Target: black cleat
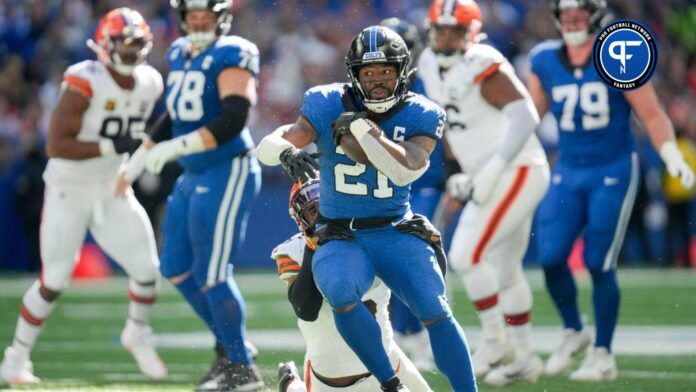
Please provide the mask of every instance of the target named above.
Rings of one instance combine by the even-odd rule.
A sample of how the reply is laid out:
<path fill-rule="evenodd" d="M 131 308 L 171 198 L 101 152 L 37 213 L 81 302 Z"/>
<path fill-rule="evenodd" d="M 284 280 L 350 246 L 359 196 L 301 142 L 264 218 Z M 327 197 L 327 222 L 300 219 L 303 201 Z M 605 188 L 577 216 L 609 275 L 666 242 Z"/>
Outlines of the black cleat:
<path fill-rule="evenodd" d="M 206 374 L 200 379 L 196 385 L 197 387 L 202 385 L 206 383 L 216 377 L 223 372 L 227 363 L 226 354 L 225 350 L 221 343 L 216 342 L 215 348 L 216 356 Z"/>
<path fill-rule="evenodd" d="M 290 361 L 291 362 L 279 363 L 278 369 L 279 392 L 287 392 L 291 384 L 297 383 L 302 386 L 304 385 L 296 366 L 294 362 Z"/>
<path fill-rule="evenodd" d="M 210 380 L 197 386 L 195 392 L 248 392 L 259 391 L 264 385 L 260 374 L 257 368 L 254 364 L 249 365 L 229 362 L 230 361 L 225 359 L 224 369 L 220 373 Z"/>
<path fill-rule="evenodd" d="M 381 384 L 381 390 L 387 392 L 410 392 L 410 390 L 402 384 L 398 377 L 393 377 L 393 378 Z"/>

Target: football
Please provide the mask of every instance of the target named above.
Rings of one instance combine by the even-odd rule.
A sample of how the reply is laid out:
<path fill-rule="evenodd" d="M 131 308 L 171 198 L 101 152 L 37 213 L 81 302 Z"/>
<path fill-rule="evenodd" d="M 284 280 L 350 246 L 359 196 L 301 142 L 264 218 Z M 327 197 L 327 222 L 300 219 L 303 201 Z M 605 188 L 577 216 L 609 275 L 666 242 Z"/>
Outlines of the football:
<path fill-rule="evenodd" d="M 370 164 L 370 162 L 365 153 L 363 149 L 358 142 L 355 136 L 351 134 L 346 134 L 341 136 L 340 145 L 342 149 L 348 157 L 357 162 L 365 165 Z"/>

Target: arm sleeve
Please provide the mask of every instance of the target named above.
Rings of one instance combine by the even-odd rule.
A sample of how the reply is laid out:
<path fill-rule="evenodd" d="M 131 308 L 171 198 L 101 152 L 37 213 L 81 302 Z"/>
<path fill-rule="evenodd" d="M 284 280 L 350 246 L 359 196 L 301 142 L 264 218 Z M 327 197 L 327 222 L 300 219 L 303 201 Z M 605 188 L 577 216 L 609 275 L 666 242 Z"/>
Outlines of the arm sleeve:
<path fill-rule="evenodd" d="M 206 126 L 210 131 L 215 139 L 218 146 L 219 146 L 231 140 L 240 134 L 245 127 L 250 107 L 250 101 L 245 97 L 238 95 L 231 95 L 224 97 L 221 101 L 221 114 L 209 122 Z"/>
<path fill-rule="evenodd" d="M 295 280 L 288 286 L 288 298 L 292 305 L 294 311 L 298 318 L 311 322 L 316 320 L 323 303 L 323 297 L 316 286 L 313 276 L 312 269 L 312 259 L 314 251 L 305 246 L 304 258 L 301 269 Z"/>

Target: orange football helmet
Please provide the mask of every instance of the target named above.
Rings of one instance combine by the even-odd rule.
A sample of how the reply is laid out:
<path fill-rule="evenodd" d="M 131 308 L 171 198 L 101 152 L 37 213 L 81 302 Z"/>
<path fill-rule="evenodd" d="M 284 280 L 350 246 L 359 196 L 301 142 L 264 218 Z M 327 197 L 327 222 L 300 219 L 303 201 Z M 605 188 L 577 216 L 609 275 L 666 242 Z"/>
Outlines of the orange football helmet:
<path fill-rule="evenodd" d="M 289 202 L 289 211 L 290 215 L 297 225 L 300 230 L 305 234 L 309 245 L 313 248 L 315 247 L 313 237 L 319 211 L 319 207 L 320 181 L 318 177 L 304 182 L 299 181 L 293 185 L 290 193 Z"/>
<path fill-rule="evenodd" d="M 481 32 L 482 26 L 482 18 L 480 9 L 476 2 L 472 0 L 435 0 L 431 5 L 426 25 L 431 48 L 435 51 L 441 67 L 448 68 L 455 63 L 463 52 L 472 44 L 485 37 Z M 438 27 L 449 27 L 464 31 L 461 47 L 436 50 L 436 38 Z"/>
<path fill-rule="evenodd" d="M 108 12 L 100 21 L 96 30 L 94 40 L 90 39 L 87 42 L 88 47 L 96 53 L 99 60 L 119 73 L 125 75 L 131 75 L 135 67 L 144 62 L 152 47 L 152 34 L 149 25 L 140 13 L 130 8 L 122 7 Z"/>

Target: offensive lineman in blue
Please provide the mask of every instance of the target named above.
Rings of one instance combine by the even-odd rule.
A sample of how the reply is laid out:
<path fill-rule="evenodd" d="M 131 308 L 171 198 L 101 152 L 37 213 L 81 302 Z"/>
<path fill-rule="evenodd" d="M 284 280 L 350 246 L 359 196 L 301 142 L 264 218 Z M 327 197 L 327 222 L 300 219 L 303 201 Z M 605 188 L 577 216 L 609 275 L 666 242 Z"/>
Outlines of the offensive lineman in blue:
<path fill-rule="evenodd" d="M 346 60 L 351 84 L 333 84 L 314 87 L 305 94 L 300 116 L 295 124 L 281 126 L 258 145 L 258 156 L 262 163 L 269 165 L 281 164 L 293 179 L 312 177 L 318 162 L 300 148 L 315 141 L 321 154 L 320 226 L 317 231 L 319 247 L 313 258 L 313 273 L 318 287 L 333 309 L 336 325 L 341 335 L 386 391 L 408 391 L 395 376 L 395 364 L 390 363 L 381 341 L 379 326 L 369 310 L 360 300 L 377 275 L 411 308 L 428 330 L 437 366 L 448 378 L 454 391 L 476 391 L 476 386 L 467 345 L 461 328 L 453 317 L 445 296 L 444 280 L 436 263 L 432 248 L 417 237 L 396 231 L 393 225 L 412 216 L 409 203 L 409 186 L 428 168 L 428 157 L 443 132 L 445 117 L 442 109 L 422 96 L 408 92 L 409 52 L 402 38 L 390 29 L 375 26 L 364 29 L 353 39 Z M 339 146 L 345 136 L 353 136 L 365 153 L 370 164 L 360 164 L 347 157 Z"/>
<path fill-rule="evenodd" d="M 134 154 L 126 169 L 126 177 L 144 166 L 152 173 L 159 173 L 167 162 L 177 160 L 184 170 L 168 200 L 167 210 L 162 229 L 161 272 L 181 293 L 223 346 L 227 357 L 215 362 L 211 370 L 197 385 L 197 391 L 259 390 L 264 384 L 245 346 L 245 306 L 241 294 L 232 277 L 232 260 L 244 236 L 249 204 L 260 189 L 260 168 L 256 159 L 248 154 L 254 147 L 246 122 L 250 106 L 255 104 L 259 61 L 258 49 L 252 42 L 237 36 L 226 36 L 232 19 L 230 0 L 173 0 L 172 5 L 177 13 L 184 36 L 173 42 L 167 53 L 169 72 L 165 94 L 167 112 L 157 126 L 152 138 L 158 144 L 147 143 L 151 149 Z M 171 136 L 161 136 L 170 129 Z"/>
<path fill-rule="evenodd" d="M 583 232 L 585 245 L 584 258 L 593 281 L 593 300 L 596 328 L 596 338 L 580 368 L 570 374 L 570 379 L 578 381 L 614 380 L 617 375 L 616 363 L 610 348 L 617 320 L 620 296 L 616 273 L 616 263 L 634 200 L 638 179 L 638 166 L 634 140 L 630 127 L 630 117 L 632 109 L 642 123 L 671 175 L 678 176 L 687 189 L 693 184 L 694 174 L 685 162 L 675 143 L 673 127 L 658 101 L 651 83 L 631 91 L 624 92 L 606 87 L 592 64 L 591 53 L 594 35 L 600 26 L 606 7 L 605 0 L 553 0 L 554 20 L 564 39 L 541 43 L 531 53 L 532 74 L 528 87 L 540 115 L 550 111 L 557 120 L 559 129 L 559 159 L 553 170 L 550 189 L 539 207 L 535 232 L 539 259 L 543 267 L 548 290 L 563 320 L 564 332 L 563 342 L 546 363 L 546 374 L 558 374 L 569 366 L 572 358 L 590 344 L 591 337 L 583 328 L 577 305 L 577 290 L 566 261 L 576 237 Z"/>

